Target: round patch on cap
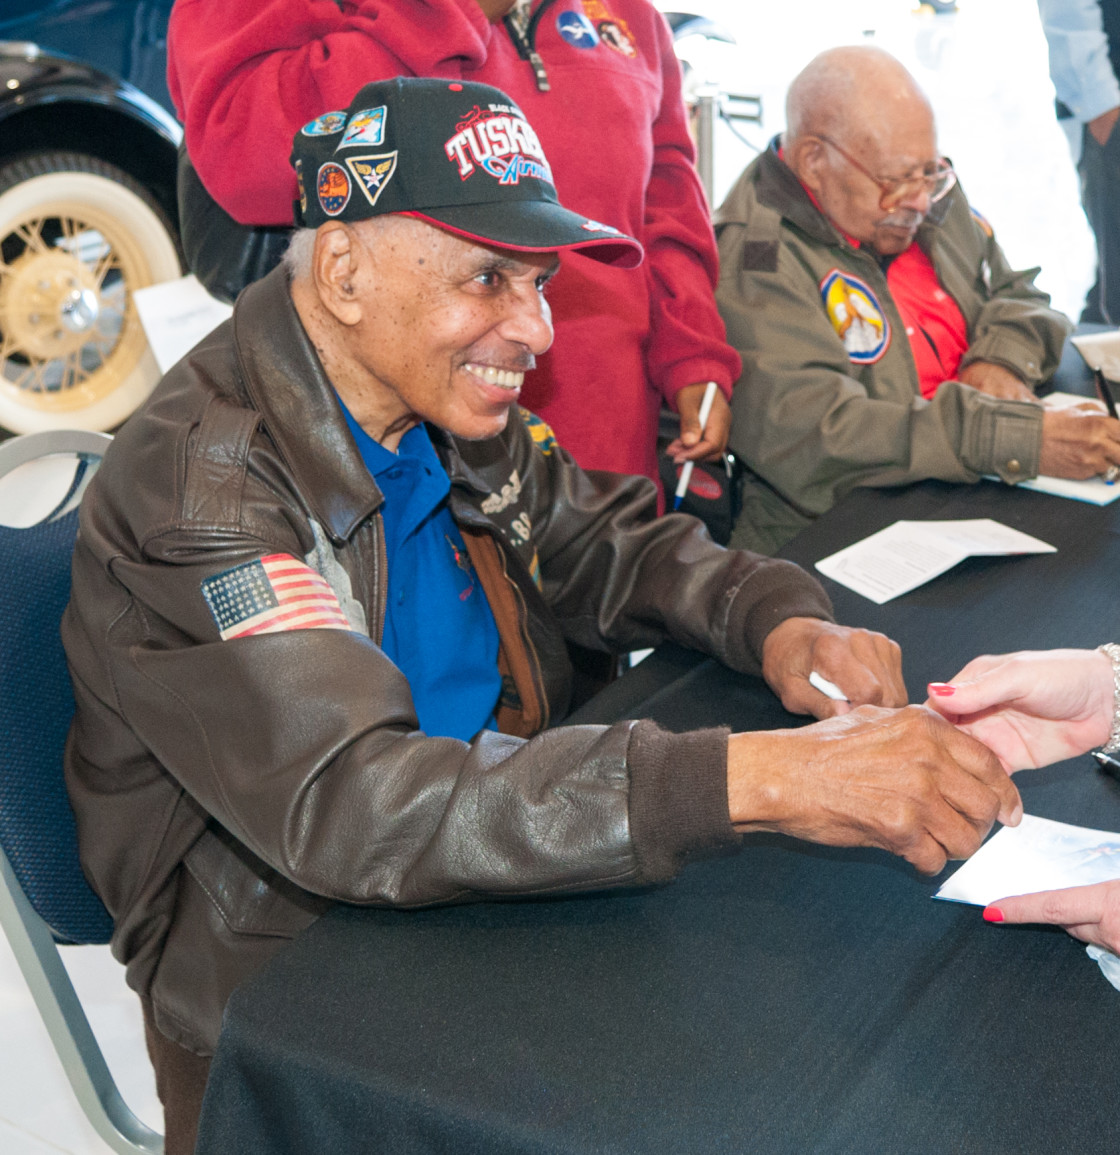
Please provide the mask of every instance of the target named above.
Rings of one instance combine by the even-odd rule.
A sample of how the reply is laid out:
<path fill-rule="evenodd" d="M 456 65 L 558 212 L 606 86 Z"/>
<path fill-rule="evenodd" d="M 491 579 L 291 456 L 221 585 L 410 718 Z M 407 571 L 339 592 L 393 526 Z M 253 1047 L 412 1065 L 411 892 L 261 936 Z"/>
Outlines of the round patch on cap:
<path fill-rule="evenodd" d="M 843 343 L 851 361 L 858 364 L 868 364 L 878 361 L 884 354 L 890 343 L 890 328 L 889 323 L 873 291 L 867 283 L 854 275 L 833 268 L 820 284 L 821 295 L 830 323 Z"/>
<path fill-rule="evenodd" d="M 335 162 L 327 162 L 321 166 L 318 172 L 316 185 L 319 204 L 326 215 L 332 217 L 338 216 L 345 208 L 350 198 L 351 190 L 351 181 L 344 169 Z"/>
<path fill-rule="evenodd" d="M 585 14 L 568 11 L 559 14 L 556 21 L 556 26 L 560 35 L 568 44 L 581 49 L 593 49 L 599 44 L 599 37 L 589 18 Z"/>
<path fill-rule="evenodd" d="M 348 115 L 346 111 L 333 111 L 321 115 L 302 127 L 301 134 L 312 137 L 317 136 L 332 135 L 342 130 L 346 123 Z"/>

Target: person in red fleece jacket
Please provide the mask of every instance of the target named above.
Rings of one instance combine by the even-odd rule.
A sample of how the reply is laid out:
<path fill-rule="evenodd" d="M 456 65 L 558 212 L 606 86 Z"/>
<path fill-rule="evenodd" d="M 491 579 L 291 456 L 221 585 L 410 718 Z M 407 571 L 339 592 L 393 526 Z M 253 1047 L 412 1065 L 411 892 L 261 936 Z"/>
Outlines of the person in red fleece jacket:
<path fill-rule="evenodd" d="M 193 164 L 211 196 L 242 225 L 289 225 L 297 189 L 287 160 L 293 133 L 326 108 L 344 109 L 362 84 L 398 74 L 443 77 L 489 83 L 509 93 L 535 125 L 551 165 L 562 204 L 640 239 L 647 256 L 637 272 L 610 268 L 580 256 L 569 257 L 550 291 L 556 341 L 525 385 L 522 402 L 545 419 L 583 467 L 657 476 L 656 439 L 662 400 L 681 413 L 681 435 L 668 449 L 675 460 L 712 459 L 724 451 L 730 427 L 729 396 L 741 368 L 713 301 L 718 262 L 706 199 L 695 172 L 678 67 L 667 25 L 648 0 L 265 0 L 248 7 L 219 0 L 177 0 L 169 27 L 169 85 Z M 704 437 L 700 436 L 698 411 L 708 380 L 720 387 Z"/>

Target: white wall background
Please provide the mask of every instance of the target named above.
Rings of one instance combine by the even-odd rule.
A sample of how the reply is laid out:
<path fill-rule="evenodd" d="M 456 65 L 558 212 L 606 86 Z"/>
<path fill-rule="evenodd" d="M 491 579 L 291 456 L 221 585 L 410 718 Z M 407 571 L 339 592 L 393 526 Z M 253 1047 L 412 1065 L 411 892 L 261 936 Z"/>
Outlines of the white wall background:
<path fill-rule="evenodd" d="M 952 159 L 973 205 L 991 221 L 1012 265 L 1043 267 L 1037 283 L 1052 296 L 1055 305 L 1076 319 L 1095 268 L 1095 246 L 1079 202 L 1077 179 L 1064 136 L 1054 116 L 1045 45 L 1034 0 L 959 0 L 959 12 L 943 15 L 916 11 L 908 0 L 787 0 L 783 4 L 750 0 L 658 0 L 664 10 L 692 11 L 712 18 L 736 37 L 735 46 L 689 38 L 679 46 L 699 78 L 717 81 L 724 90 L 762 96 L 764 126 L 742 125 L 740 130 L 760 147 L 784 127 L 784 95 L 790 79 L 820 50 L 838 44 L 869 43 L 884 48 L 902 61 L 929 95 L 937 116 L 941 150 Z M 715 198 L 717 203 L 753 154 L 722 125 L 716 129 Z"/>

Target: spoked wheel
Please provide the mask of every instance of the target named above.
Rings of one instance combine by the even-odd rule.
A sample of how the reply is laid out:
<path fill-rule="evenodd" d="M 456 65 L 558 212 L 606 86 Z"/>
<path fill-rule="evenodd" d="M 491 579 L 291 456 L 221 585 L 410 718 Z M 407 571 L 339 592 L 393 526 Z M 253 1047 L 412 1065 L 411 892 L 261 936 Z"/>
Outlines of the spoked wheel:
<path fill-rule="evenodd" d="M 181 271 L 173 227 L 148 192 L 124 172 L 93 157 L 69 153 L 40 153 L 16 159 L 0 169 L 0 426 L 19 433 L 61 428 L 108 430 L 123 421 L 151 391 L 160 376 L 131 296 L 136 289 L 180 276 Z"/>

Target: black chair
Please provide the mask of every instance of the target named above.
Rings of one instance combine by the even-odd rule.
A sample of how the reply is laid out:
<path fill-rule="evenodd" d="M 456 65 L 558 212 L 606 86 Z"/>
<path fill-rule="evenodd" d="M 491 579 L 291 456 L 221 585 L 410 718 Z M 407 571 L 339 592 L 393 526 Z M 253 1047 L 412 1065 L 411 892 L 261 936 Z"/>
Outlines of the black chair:
<path fill-rule="evenodd" d="M 133 1115 L 120 1095 L 62 961 L 57 944 L 108 943 L 114 926 L 108 912 L 89 886 L 79 864 L 75 824 L 63 779 L 61 755 L 75 706 L 58 627 L 70 592 L 70 563 L 77 526 L 77 502 L 111 437 L 94 432 L 61 431 L 30 434 L 0 443 L 0 478 L 24 463 L 49 455 L 66 453 L 77 457 L 73 479 L 65 496 L 45 518 L 30 528 L 0 527 L 0 837 L 0 921 L 82 1109 L 99 1135 L 118 1153 L 162 1153 L 164 1140 Z"/>

